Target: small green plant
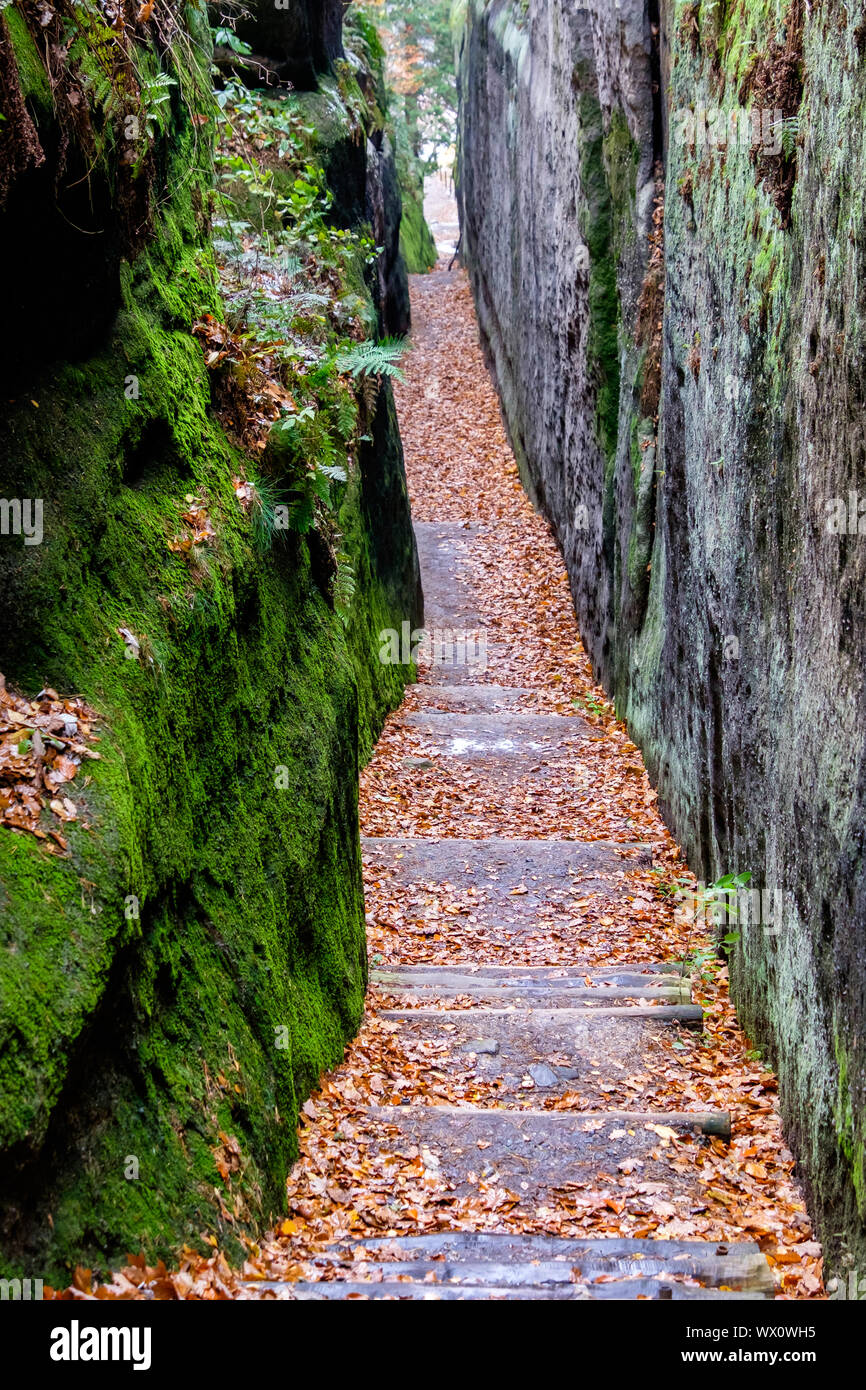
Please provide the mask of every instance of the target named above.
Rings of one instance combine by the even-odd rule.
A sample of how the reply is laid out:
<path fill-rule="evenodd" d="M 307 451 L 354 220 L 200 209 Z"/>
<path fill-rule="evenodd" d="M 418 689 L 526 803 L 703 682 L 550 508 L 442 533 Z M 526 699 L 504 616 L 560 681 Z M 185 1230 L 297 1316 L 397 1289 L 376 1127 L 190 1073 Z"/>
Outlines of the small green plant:
<path fill-rule="evenodd" d="M 225 47 L 242 56 L 248 56 L 253 52 L 250 45 L 239 38 L 233 29 L 227 26 L 220 26 L 213 30 L 213 38 L 215 46 Z"/>
<path fill-rule="evenodd" d="M 751 872 L 737 874 L 727 874 L 693 894 L 687 887 L 676 890 L 679 895 L 693 898 L 695 908 L 691 921 L 693 926 L 701 922 L 711 921 L 715 929 L 715 939 L 712 945 L 691 948 L 691 930 L 683 959 L 683 967 L 696 970 L 702 979 L 710 979 L 723 965 L 741 939 L 740 932 L 732 930 L 724 931 L 724 926 L 738 918 L 736 895 L 751 882 Z"/>
<path fill-rule="evenodd" d="M 356 575 L 350 558 L 345 551 L 340 550 L 337 557 L 338 568 L 333 588 L 334 608 L 344 627 L 348 629 L 350 621 L 352 605 L 356 590 Z"/>
<path fill-rule="evenodd" d="M 692 975 L 696 975 L 704 982 L 710 982 L 723 967 L 725 962 L 720 958 L 716 946 L 708 946 L 696 948 L 688 952 L 683 960 L 684 974 L 687 968 Z"/>
<path fill-rule="evenodd" d="M 255 544 L 262 552 L 271 549 L 275 540 L 285 537 L 286 528 L 280 526 L 281 508 L 289 507 L 289 499 L 281 488 L 271 478 L 260 476 L 253 481 L 249 510 Z"/>
<path fill-rule="evenodd" d="M 698 895 L 698 900 L 703 906 L 705 917 L 712 921 L 717 930 L 716 949 L 721 951 L 726 955 L 730 955 L 735 945 L 739 943 L 741 937 L 739 931 L 729 931 L 722 934 L 723 927 L 730 921 L 735 922 L 739 916 L 736 901 L 737 894 L 751 882 L 751 873 L 746 873 L 724 875 L 708 886 Z"/>
<path fill-rule="evenodd" d="M 386 338 L 378 341 L 370 340 L 343 348 L 337 353 L 336 362 L 339 370 L 349 374 L 356 379 L 363 377 L 387 377 L 405 381 L 404 374 L 397 364 L 408 348 L 405 338 Z"/>
<path fill-rule="evenodd" d="M 572 707 L 596 717 L 602 717 L 609 713 L 608 707 L 603 703 L 596 700 L 594 696 L 590 695 L 584 698 L 577 698 L 572 700 Z"/>
<path fill-rule="evenodd" d="M 160 72 L 151 77 L 142 77 L 140 90 L 141 114 L 146 142 L 143 147 L 139 148 L 138 156 L 133 165 L 133 174 L 137 175 L 143 163 L 149 142 L 153 142 L 158 133 L 165 134 L 168 129 L 170 117 L 171 89 L 178 85 L 175 79 L 165 72 Z"/>
<path fill-rule="evenodd" d="M 738 914 L 735 899 L 740 890 L 746 888 L 751 880 L 751 873 L 745 872 L 736 875 L 730 874 L 722 876 L 704 889 L 700 897 L 708 910 L 708 915 L 712 915 L 717 924 L 726 916 L 735 920 Z"/>
<path fill-rule="evenodd" d="M 360 87 L 352 64 L 347 60 L 339 60 L 336 65 L 338 88 L 349 117 L 354 137 L 359 140 L 363 138 L 370 116 L 369 108 Z"/>
<path fill-rule="evenodd" d="M 791 159 L 795 151 L 800 131 L 801 120 L 799 115 L 791 115 L 773 123 L 772 129 L 781 146 L 783 156 L 787 159 Z"/>
<path fill-rule="evenodd" d="M 659 879 L 656 885 L 657 890 L 666 898 L 675 897 L 685 889 L 689 881 L 686 877 L 668 878 L 667 871 L 662 865 L 649 870 Z"/>
<path fill-rule="evenodd" d="M 333 516 L 338 512 L 348 475 L 346 468 L 339 458 L 337 445 L 333 437 L 329 411 L 307 405 L 299 410 L 285 415 L 272 426 L 269 438 L 269 453 L 272 459 L 282 466 L 282 483 L 287 494 L 288 524 L 291 529 L 303 532 L 310 530 L 316 523 L 318 505 Z"/>

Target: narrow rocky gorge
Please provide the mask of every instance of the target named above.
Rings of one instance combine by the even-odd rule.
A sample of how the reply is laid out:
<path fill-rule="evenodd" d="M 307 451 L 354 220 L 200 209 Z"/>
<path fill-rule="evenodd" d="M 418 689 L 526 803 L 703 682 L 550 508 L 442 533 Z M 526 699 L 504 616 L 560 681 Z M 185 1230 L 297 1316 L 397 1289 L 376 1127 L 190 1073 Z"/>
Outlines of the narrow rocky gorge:
<path fill-rule="evenodd" d="M 528 503 L 499 420 L 497 398 L 483 370 L 466 276 L 440 270 L 413 283 L 414 334 L 408 382 L 398 393 L 431 647 L 401 709 L 391 717 L 362 780 L 361 807 L 371 981 L 364 1023 L 345 1060 L 302 1109 L 301 1159 L 290 1177 L 288 1219 L 250 1256 L 238 1295 L 282 1299 L 762 1299 L 820 1292 L 819 1254 L 781 1133 L 773 1075 L 756 1059 L 732 1015 L 724 969 L 706 967 L 707 941 L 676 915 L 669 884 L 685 880 L 683 863 L 657 812 L 637 750 L 598 690 L 578 639 L 565 572 L 549 528 Z M 463 660 L 447 645 L 471 635 Z"/>
<path fill-rule="evenodd" d="M 866 0 L 454 0 L 256 0 L 0 0 L 0 241 L 7 270 L 0 508 L 0 1297 L 61 1300 L 755 1302 L 857 1298 L 866 1291 L 866 975 L 864 846 L 866 378 Z M 788 1308 L 754 1311 L 781 1328 Z"/>

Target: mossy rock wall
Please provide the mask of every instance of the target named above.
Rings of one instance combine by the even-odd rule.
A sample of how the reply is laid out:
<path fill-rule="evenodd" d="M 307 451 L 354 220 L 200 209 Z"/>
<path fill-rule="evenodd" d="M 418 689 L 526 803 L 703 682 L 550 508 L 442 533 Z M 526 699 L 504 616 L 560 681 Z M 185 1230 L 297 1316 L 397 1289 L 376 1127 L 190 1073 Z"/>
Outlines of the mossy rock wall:
<path fill-rule="evenodd" d="M 425 216 L 424 203 L 424 179 L 419 162 L 414 152 L 404 111 L 398 98 L 392 111 L 395 151 L 402 201 L 402 217 L 400 227 L 400 248 L 409 274 L 423 274 L 435 267 L 438 257 L 436 244 Z"/>
<path fill-rule="evenodd" d="M 0 828 L 0 1245 L 3 1269 L 61 1282 L 77 1262 L 104 1270 L 128 1249 L 163 1255 L 209 1234 L 231 1252 L 282 1209 L 284 1178 L 297 1150 L 297 1110 L 323 1070 L 338 1061 L 362 1014 L 367 970 L 358 827 L 358 771 L 408 673 L 378 664 L 378 630 L 421 619 L 418 573 L 398 429 L 390 390 L 384 389 L 339 518 L 358 584 L 346 627 L 317 581 L 308 540 L 301 535 L 262 550 L 231 485 L 242 461 L 215 418 L 201 346 L 189 331 L 197 317 L 220 309 L 209 237 L 211 172 L 208 127 L 193 121 L 177 89 L 149 171 L 149 218 L 136 247 L 114 217 L 115 151 L 105 144 L 83 210 L 63 178 L 54 190 L 59 140 L 43 72 L 21 16 L 6 10 L 21 88 L 47 158 L 20 173 L 0 217 L 5 273 L 23 310 L 32 291 L 32 319 L 22 346 L 4 340 L 14 384 L 2 401 L 2 496 L 44 499 L 44 540 L 34 547 L 11 535 L 0 538 L 0 672 L 30 698 L 46 685 L 85 697 L 100 715 L 100 757 L 73 786 L 80 820 L 64 827 L 69 852 L 53 854 L 34 837 Z M 189 494 L 205 498 L 216 535 L 193 562 L 168 548 Z M 118 250 L 92 282 L 85 320 L 62 307 L 92 256 L 92 235 Z M 52 230 L 26 221 L 28 207 L 52 218 L 65 254 L 62 269 L 25 252 Z M 173 57 L 189 87 L 210 81 L 185 48 Z M 193 35 L 206 55 L 208 36 L 198 11 L 187 12 Z M 130 660 L 121 627 L 136 635 L 141 650 Z M 142 61 L 159 61 L 142 35 Z M 63 230 L 74 207 L 79 231 Z"/>
<path fill-rule="evenodd" d="M 525 484 L 554 524 L 568 567 L 581 631 L 595 668 L 644 751 L 666 818 L 703 879 L 749 871 L 752 887 L 775 895 L 762 923 L 740 923 L 730 974 L 741 1018 L 778 1068 L 783 1115 L 833 1271 L 846 1247 L 861 1269 L 866 1261 L 866 872 L 864 868 L 864 644 L 866 640 L 866 456 L 864 452 L 866 17 L 862 4 L 803 5 L 799 0 L 621 0 L 570 5 L 558 0 L 469 0 L 458 35 L 463 242 L 482 328 Z M 721 145 L 715 112 L 748 111 L 744 134 Z M 654 263 L 653 217 L 659 191 L 664 191 L 664 262 Z"/>

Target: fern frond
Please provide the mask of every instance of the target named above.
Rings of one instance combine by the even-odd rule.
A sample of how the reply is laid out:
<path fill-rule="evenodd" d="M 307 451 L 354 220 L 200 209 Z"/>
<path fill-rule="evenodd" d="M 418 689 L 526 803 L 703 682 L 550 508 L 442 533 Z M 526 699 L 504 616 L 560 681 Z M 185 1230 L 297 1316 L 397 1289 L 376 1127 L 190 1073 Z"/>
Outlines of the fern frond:
<path fill-rule="evenodd" d="M 350 374 L 356 379 L 363 377 L 389 377 L 405 381 L 405 376 L 397 364 L 409 347 L 405 338 L 387 338 L 380 341 L 370 340 L 353 345 L 340 351 L 337 355 L 337 365 L 339 370 Z"/>
<path fill-rule="evenodd" d="M 358 408 L 357 403 L 348 393 L 339 397 L 336 408 L 336 426 L 341 438 L 346 442 L 352 440 L 356 431 L 358 422 Z"/>
<path fill-rule="evenodd" d="M 335 609 L 344 627 L 348 628 L 351 614 L 351 609 L 357 586 L 356 577 L 353 566 L 349 557 L 344 551 L 340 551 L 337 558 L 338 565 L 333 587 L 333 599 Z"/>

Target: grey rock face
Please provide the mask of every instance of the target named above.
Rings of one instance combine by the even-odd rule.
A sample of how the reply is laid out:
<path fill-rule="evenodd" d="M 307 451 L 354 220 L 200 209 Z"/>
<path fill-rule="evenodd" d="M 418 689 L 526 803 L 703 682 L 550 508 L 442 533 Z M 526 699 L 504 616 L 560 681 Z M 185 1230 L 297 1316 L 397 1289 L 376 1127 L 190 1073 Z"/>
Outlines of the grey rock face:
<path fill-rule="evenodd" d="M 775 28 L 749 4 L 730 21 L 731 7 L 622 1 L 470 0 L 460 47 L 463 242 L 484 338 L 525 483 L 554 526 L 566 559 L 582 633 L 597 672 L 644 751 L 665 817 L 704 878 L 746 871 L 765 898 L 741 903 L 731 977 L 742 1020 L 778 1066 L 784 1118 L 833 1264 L 845 1242 L 861 1265 L 866 1257 L 866 915 L 863 649 L 866 641 L 866 399 L 864 214 L 866 90 L 862 38 L 838 0 L 810 12 L 796 0 Z M 725 112 L 725 144 L 711 114 Z"/>
<path fill-rule="evenodd" d="M 334 60 L 342 55 L 342 25 L 344 6 L 341 0 L 281 0 L 278 8 L 274 0 L 246 0 L 243 16 L 238 20 L 237 31 L 240 37 L 251 44 L 256 52 L 276 59 L 285 65 L 285 75 L 299 87 L 314 87 L 317 75 L 329 69 Z"/>
<path fill-rule="evenodd" d="M 384 249 L 376 261 L 374 296 L 379 307 L 384 333 L 401 336 L 408 332 L 411 317 L 407 270 L 400 248 L 400 229 L 402 213 L 402 200 L 393 147 L 386 133 L 376 132 L 375 138 L 367 140 L 366 212 L 376 244 Z"/>

